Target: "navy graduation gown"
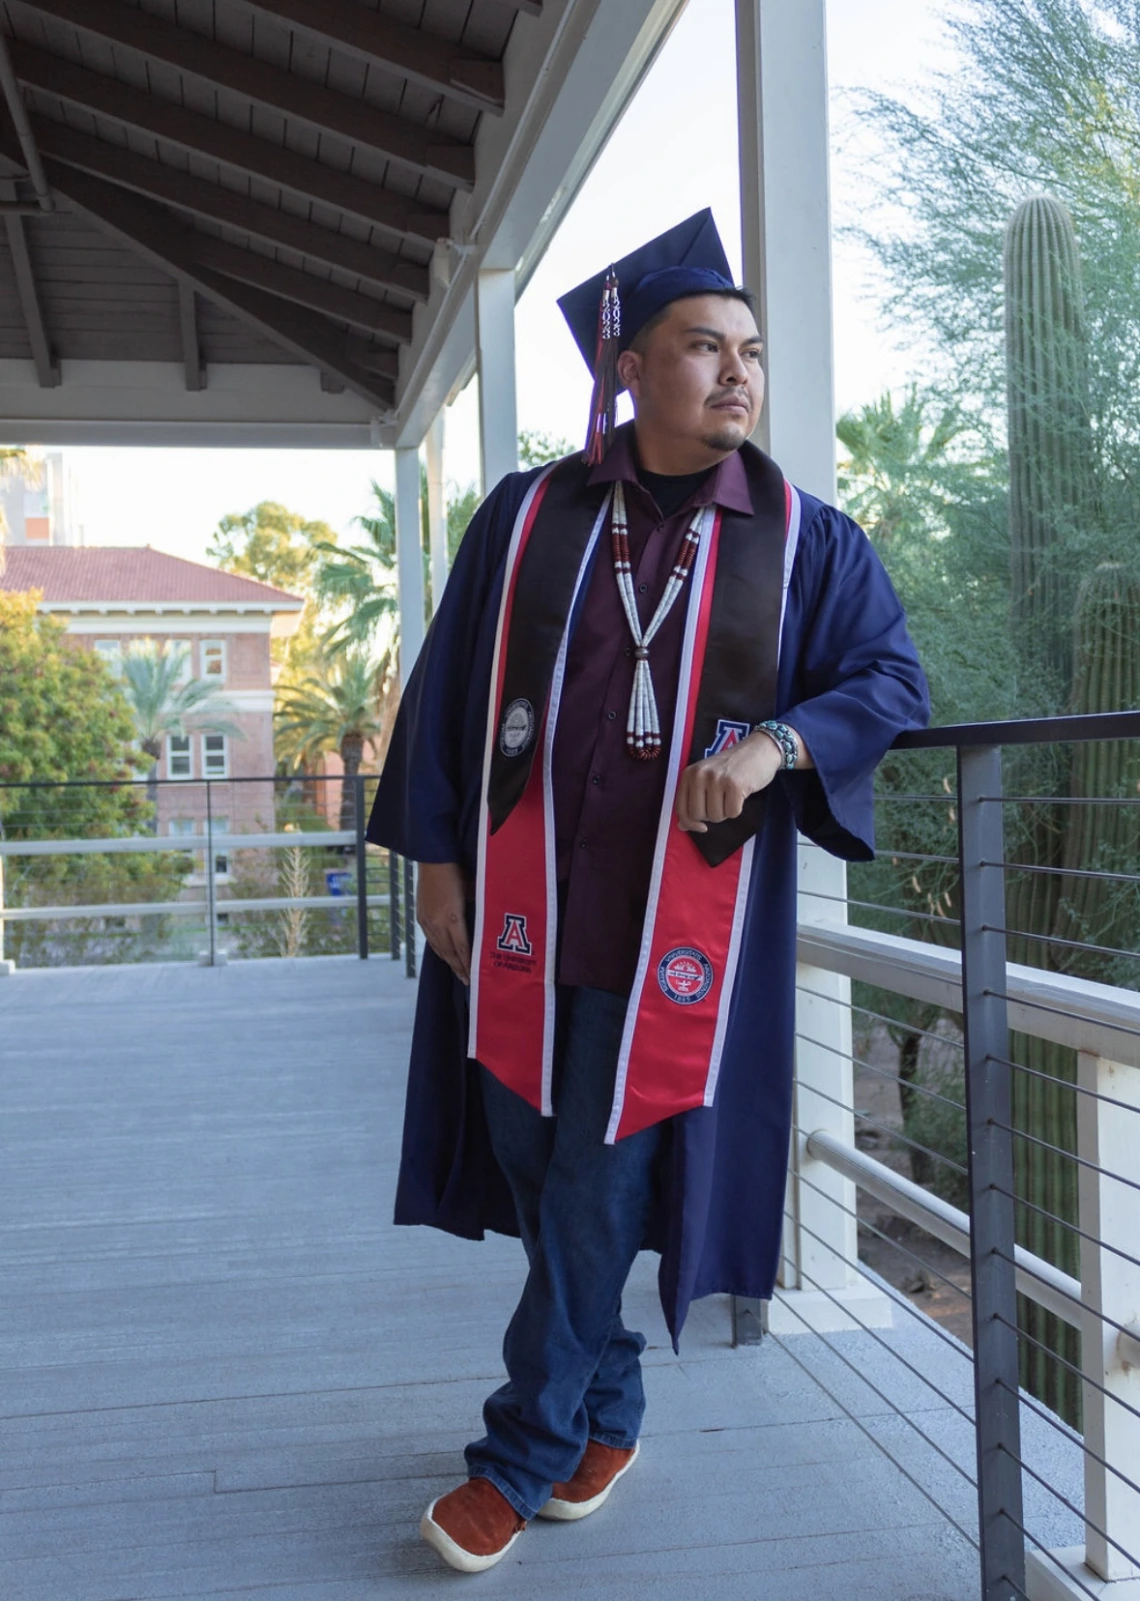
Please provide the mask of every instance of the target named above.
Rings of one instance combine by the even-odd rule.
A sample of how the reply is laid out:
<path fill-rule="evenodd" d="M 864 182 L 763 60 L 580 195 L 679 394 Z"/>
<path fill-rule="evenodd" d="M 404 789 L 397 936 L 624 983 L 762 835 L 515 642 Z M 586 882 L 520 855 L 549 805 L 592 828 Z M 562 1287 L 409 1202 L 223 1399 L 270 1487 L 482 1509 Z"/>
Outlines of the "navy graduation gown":
<path fill-rule="evenodd" d="M 767 1299 L 772 1293 L 779 1260 L 791 1120 L 796 926 L 796 829 L 839 858 L 857 861 L 873 857 L 873 770 L 900 730 L 925 726 L 929 709 L 925 680 L 891 583 L 864 532 L 845 515 L 802 492 L 801 533 L 788 595 L 779 672 L 779 714 L 795 726 L 813 755 L 816 770 L 778 775 L 754 857 L 737 980 L 714 1105 L 675 1117 L 659 1215 L 647 1244 L 661 1252 L 659 1283 L 663 1313 L 676 1344 L 691 1300 L 717 1291 Z M 405 691 L 367 831 L 369 840 L 419 862 L 457 862 L 474 872 L 489 688 L 499 604 L 511 529 L 535 472 L 508 475 L 484 502 L 465 535 L 435 619 Z M 477 1240 L 488 1230 L 518 1234 L 510 1194 L 490 1148 L 475 1064 L 467 1059 L 467 990 L 428 948 L 419 982 L 395 1222 L 432 1225 Z"/>

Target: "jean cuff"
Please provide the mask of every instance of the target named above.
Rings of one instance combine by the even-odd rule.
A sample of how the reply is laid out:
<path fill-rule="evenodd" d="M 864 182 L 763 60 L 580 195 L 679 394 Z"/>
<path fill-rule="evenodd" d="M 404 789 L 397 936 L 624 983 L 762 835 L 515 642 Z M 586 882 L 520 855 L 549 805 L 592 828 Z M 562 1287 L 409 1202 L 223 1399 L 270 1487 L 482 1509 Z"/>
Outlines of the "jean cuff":
<path fill-rule="evenodd" d="M 529 1522 L 537 1515 L 537 1507 L 532 1509 L 504 1479 L 491 1468 L 479 1467 L 468 1476 L 472 1478 L 479 1477 L 488 1480 L 508 1502 L 518 1515 Z M 541 1504 L 545 1505 L 546 1496 Z"/>
<path fill-rule="evenodd" d="M 624 1436 L 620 1436 L 591 1431 L 589 1437 L 593 1441 L 613 1449 L 630 1450 L 637 1446 L 637 1437 L 630 1439 Z"/>

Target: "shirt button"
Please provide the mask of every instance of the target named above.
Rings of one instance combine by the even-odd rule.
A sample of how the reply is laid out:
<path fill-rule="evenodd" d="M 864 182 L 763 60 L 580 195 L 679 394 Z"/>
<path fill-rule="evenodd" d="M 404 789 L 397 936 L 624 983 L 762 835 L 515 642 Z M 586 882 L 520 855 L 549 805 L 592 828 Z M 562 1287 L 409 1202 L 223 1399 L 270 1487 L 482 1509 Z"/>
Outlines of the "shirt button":
<path fill-rule="evenodd" d="M 632 647 L 628 646 L 624 648 L 623 655 L 628 658 L 632 655 Z"/>
<path fill-rule="evenodd" d="M 590 781 L 592 785 L 599 785 L 601 781 L 599 775 L 595 774 L 591 776 Z"/>
<path fill-rule="evenodd" d="M 615 720 L 617 715 L 616 711 L 611 710 L 607 712 L 607 720 Z"/>
<path fill-rule="evenodd" d="M 640 593 L 646 593 L 648 588 L 647 583 L 641 583 L 638 587 Z"/>
<path fill-rule="evenodd" d="M 583 850 L 587 849 L 587 843 L 584 838 L 579 841 L 579 848 Z"/>

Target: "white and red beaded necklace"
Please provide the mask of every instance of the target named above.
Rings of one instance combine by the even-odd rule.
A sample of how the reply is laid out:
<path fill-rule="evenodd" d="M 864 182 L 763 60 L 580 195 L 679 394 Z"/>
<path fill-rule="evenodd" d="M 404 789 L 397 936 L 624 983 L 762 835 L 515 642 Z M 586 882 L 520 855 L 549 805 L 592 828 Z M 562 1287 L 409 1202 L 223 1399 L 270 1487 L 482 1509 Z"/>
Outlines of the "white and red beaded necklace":
<path fill-rule="evenodd" d="M 634 757 L 644 760 L 658 758 L 662 748 L 662 737 L 649 660 L 649 647 L 679 596 L 692 570 L 707 519 L 713 514 L 708 505 L 695 508 L 660 602 L 648 626 L 641 628 L 633 582 L 623 484 L 619 480 L 614 487 L 611 516 L 611 537 L 614 567 L 618 588 L 634 643 L 635 670 L 626 731 L 627 748 Z"/>

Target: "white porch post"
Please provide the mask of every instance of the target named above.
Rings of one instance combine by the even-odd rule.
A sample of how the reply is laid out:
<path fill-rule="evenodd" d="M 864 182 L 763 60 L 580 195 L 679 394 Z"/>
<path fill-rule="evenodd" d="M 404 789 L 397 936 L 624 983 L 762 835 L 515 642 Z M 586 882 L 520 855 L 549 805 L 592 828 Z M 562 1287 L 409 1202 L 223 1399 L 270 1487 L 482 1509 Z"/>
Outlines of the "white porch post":
<path fill-rule="evenodd" d="M 757 317 L 765 342 L 768 399 L 756 438 L 797 486 L 833 503 L 836 495 L 831 286 L 828 115 L 825 0 L 736 0 L 738 108 L 744 276 L 757 295 Z M 815 1043 L 797 1042 L 793 1137 L 780 1290 L 767 1309 L 767 1327 L 782 1334 L 803 1331 L 806 1321 L 820 1330 L 854 1327 L 844 1307 L 868 1324 L 890 1324 L 890 1302 L 856 1271 L 855 1185 L 803 1151 L 806 1135 L 821 1127 L 853 1143 L 853 1118 L 849 1110 L 853 1094 L 849 981 L 802 965 L 797 970 L 797 1029 Z M 801 841 L 799 917 L 845 921 L 846 874 L 842 863 Z"/>
<path fill-rule="evenodd" d="M 1140 1069 L 1081 1052 L 1078 1058 L 1078 1083 L 1086 1093 L 1078 1095 L 1077 1122 L 1078 1153 L 1085 1163 L 1078 1176 L 1082 1299 L 1091 1310 L 1082 1314 L 1082 1362 L 1086 1379 L 1083 1396 L 1086 1539 L 1084 1546 L 1054 1551 L 1051 1556 L 1027 1547 L 1027 1589 L 1032 1601 L 1069 1601 L 1091 1594 L 1109 1601 L 1136 1601 L 1140 1596 L 1140 1572 L 1110 1540 L 1132 1552 L 1140 1552 L 1140 1495 L 1102 1463 L 1107 1462 L 1134 1483 L 1140 1482 L 1140 1422 L 1129 1408 L 1140 1409 L 1140 1270 L 1131 1261 L 1140 1229 L 1140 1196 L 1112 1174 L 1134 1177 L 1140 1112 Z M 1134 1330 L 1130 1337 L 1113 1324 Z M 1098 1313 L 1115 1321 L 1104 1323 Z"/>
<path fill-rule="evenodd" d="M 421 524 L 419 452 L 417 448 L 396 448 L 395 453 L 395 497 L 398 597 L 400 624 L 399 668 L 401 685 L 405 687 L 423 642 L 425 600 Z"/>
<path fill-rule="evenodd" d="M 445 415 L 442 410 L 434 420 L 426 436 L 425 443 L 432 613 L 438 609 L 448 574 L 448 542 L 444 492 L 443 464 L 445 431 Z"/>
<path fill-rule="evenodd" d="M 484 269 L 478 273 L 475 294 L 476 322 L 476 350 L 479 385 L 479 420 L 483 495 L 488 494 L 506 474 L 517 470 L 518 463 L 514 317 L 515 313 L 515 277 L 513 269 Z"/>

